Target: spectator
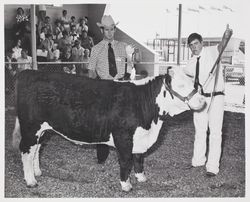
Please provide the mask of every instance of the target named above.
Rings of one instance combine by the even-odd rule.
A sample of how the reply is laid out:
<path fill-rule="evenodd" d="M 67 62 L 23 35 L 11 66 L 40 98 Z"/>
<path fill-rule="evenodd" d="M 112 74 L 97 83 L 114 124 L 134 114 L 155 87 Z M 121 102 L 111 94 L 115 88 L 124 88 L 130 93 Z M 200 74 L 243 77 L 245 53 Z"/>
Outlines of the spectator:
<path fill-rule="evenodd" d="M 43 46 L 45 49 L 46 50 L 48 51 L 47 60 L 47 61 L 51 61 L 53 58 L 53 51 L 54 43 L 52 34 L 48 33 L 47 35 L 46 33 L 46 37 L 44 41 L 42 41 L 41 46 Z"/>
<path fill-rule="evenodd" d="M 84 48 L 82 47 L 81 46 L 80 40 L 75 40 L 75 44 L 73 48 L 72 49 L 72 58 L 74 62 L 81 62 L 83 61 L 84 53 Z M 76 70 L 76 74 L 79 74 L 80 70 L 84 67 L 83 66 L 82 64 L 75 64 Z"/>
<path fill-rule="evenodd" d="M 75 41 L 76 40 L 80 37 L 79 36 L 77 32 L 76 31 L 76 25 L 72 25 L 70 35 L 71 40 L 72 44 L 73 45 Z"/>
<path fill-rule="evenodd" d="M 54 43 L 54 45 L 52 51 L 53 51 L 52 53 L 52 57 L 53 57 L 51 61 L 52 62 L 56 62 L 59 64 L 48 64 L 47 67 L 49 68 L 47 68 L 50 72 L 54 71 L 55 72 L 63 72 L 63 65 L 60 64 L 61 61 L 60 56 L 60 52 L 58 48 L 58 44 Z"/>
<path fill-rule="evenodd" d="M 18 6 L 16 18 L 16 23 L 18 24 L 24 21 L 29 21 L 28 16 L 26 16 L 24 11 L 23 8 L 19 7 Z"/>
<path fill-rule="evenodd" d="M 72 50 L 71 46 L 67 45 L 69 46 L 65 46 L 62 51 L 61 62 L 73 62 L 72 54 Z M 75 65 L 73 64 L 62 64 L 62 71 L 68 73 L 70 73 L 74 74 L 75 72 Z"/>
<path fill-rule="evenodd" d="M 47 28 L 45 26 L 41 28 L 40 37 L 40 44 L 45 40 L 45 36 L 47 33 Z"/>
<path fill-rule="evenodd" d="M 83 76 L 88 76 L 88 66 L 90 53 L 89 49 L 85 49 L 84 52 L 83 60 L 82 61 L 84 62 L 81 67 L 80 69 L 76 69 L 76 74 Z"/>
<path fill-rule="evenodd" d="M 62 17 L 60 19 L 62 23 L 62 25 L 65 27 L 63 28 L 69 32 L 70 32 L 70 19 L 67 14 L 67 10 L 63 10 L 62 13 Z"/>
<path fill-rule="evenodd" d="M 18 72 L 20 72 L 27 69 L 32 69 L 32 57 L 28 56 L 28 51 L 26 49 L 22 49 L 21 53 L 21 57 L 17 58 L 17 62 L 20 63 L 25 63 L 23 64 L 18 64 Z"/>
<path fill-rule="evenodd" d="M 78 21 L 80 21 L 76 26 L 77 33 L 78 33 L 81 38 L 82 34 L 82 33 L 84 29 L 87 33 L 88 31 L 88 27 L 85 23 L 85 19 L 84 18 L 80 18 L 80 20 Z"/>
<path fill-rule="evenodd" d="M 25 27 L 25 23 L 29 21 L 27 16 L 25 15 L 24 11 L 20 6 L 17 10 L 16 19 L 16 23 L 15 23 L 13 28 L 14 30 L 14 35 L 15 33 L 14 37 L 15 39 L 17 38 L 21 38 L 22 40 L 23 36 Z"/>
<path fill-rule="evenodd" d="M 53 31 L 53 30 L 50 17 L 48 16 L 46 16 L 44 20 L 45 21 L 40 21 L 38 25 L 38 32 L 41 33 L 43 27 L 46 27 L 47 33 L 51 33 L 52 35 Z"/>
<path fill-rule="evenodd" d="M 26 49 L 30 55 L 31 51 L 31 26 L 30 22 L 26 21 L 25 21 L 21 24 L 23 24 L 22 27 L 23 25 L 22 31 L 20 35 L 20 36 L 22 43 L 22 48 Z"/>
<path fill-rule="evenodd" d="M 13 53 L 13 56 L 12 57 L 16 59 L 20 57 L 21 57 L 21 52 L 22 50 L 21 45 L 22 43 L 20 38 L 19 37 L 16 41 L 15 45 L 12 49 Z"/>
<path fill-rule="evenodd" d="M 60 58 L 60 52 L 58 48 L 58 44 L 54 43 L 53 52 L 53 60 L 51 61 L 59 62 L 60 61 L 59 56 Z"/>
<path fill-rule="evenodd" d="M 58 19 L 56 19 L 55 24 L 55 30 L 54 34 L 55 36 L 55 42 L 58 42 L 59 39 L 63 37 L 62 33 L 64 29 L 62 25 L 60 20 Z"/>
<path fill-rule="evenodd" d="M 41 4 L 41 5 L 38 6 L 38 13 L 39 21 L 45 21 L 46 11 L 46 6 Z"/>
<path fill-rule="evenodd" d="M 86 16 L 84 17 L 85 21 L 85 23 L 88 27 L 88 17 Z"/>
<path fill-rule="evenodd" d="M 91 52 L 91 50 L 94 45 L 94 43 L 92 37 L 88 36 L 87 32 L 85 30 L 82 32 L 81 43 L 83 48 L 85 49 L 89 49 Z"/>
<path fill-rule="evenodd" d="M 48 16 L 45 17 L 44 25 L 47 29 L 47 33 L 53 34 L 53 30 L 50 17 Z"/>
<path fill-rule="evenodd" d="M 76 20 L 75 16 L 71 16 L 70 27 L 72 27 L 72 25 L 75 25 L 75 27 L 77 23 Z"/>
<path fill-rule="evenodd" d="M 64 51 L 62 50 L 67 46 L 71 46 L 71 37 L 70 39 L 68 31 L 64 30 L 62 33 L 63 37 L 60 39 L 59 39 L 58 44 L 58 48 L 60 51 Z"/>
<path fill-rule="evenodd" d="M 39 48 L 38 50 L 37 48 L 37 61 L 40 62 L 46 62 L 48 61 L 47 57 L 48 59 L 48 52 L 43 44 L 41 44 Z M 44 70 L 48 69 L 45 67 L 48 65 L 44 64 L 38 64 L 38 69 L 40 70 Z"/>

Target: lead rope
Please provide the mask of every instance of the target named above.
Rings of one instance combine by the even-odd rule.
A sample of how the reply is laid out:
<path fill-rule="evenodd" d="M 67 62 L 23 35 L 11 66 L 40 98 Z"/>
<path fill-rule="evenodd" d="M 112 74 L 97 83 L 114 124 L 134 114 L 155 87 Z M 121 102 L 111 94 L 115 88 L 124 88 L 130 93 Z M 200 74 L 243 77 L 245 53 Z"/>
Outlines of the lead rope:
<path fill-rule="evenodd" d="M 229 36 L 226 41 L 225 44 L 222 48 L 220 52 L 214 65 L 209 74 L 209 76 L 205 82 L 203 86 L 204 88 L 202 89 L 205 89 L 206 85 L 210 82 L 214 73 L 215 73 L 215 79 L 212 93 L 211 94 L 211 98 L 209 106 L 207 112 L 210 110 L 211 105 L 214 98 L 214 93 L 216 89 L 218 78 L 220 64 L 219 63 L 221 59 L 221 57 L 230 39 L 232 35 L 232 31 L 231 33 L 230 31 Z M 227 25 L 227 30 L 229 27 L 229 25 Z"/>
<path fill-rule="evenodd" d="M 203 91 L 206 87 L 207 84 L 208 86 L 208 84 L 211 80 L 214 73 L 215 68 L 215 66 L 217 70 L 218 66 L 218 65 L 221 59 L 221 57 L 230 39 L 232 35 L 232 32 L 230 32 L 229 37 L 228 37 L 226 42 L 225 43 L 225 44 L 222 48 L 216 60 L 216 61 L 213 66 L 210 72 L 208 77 L 204 83 L 203 86 Z"/>

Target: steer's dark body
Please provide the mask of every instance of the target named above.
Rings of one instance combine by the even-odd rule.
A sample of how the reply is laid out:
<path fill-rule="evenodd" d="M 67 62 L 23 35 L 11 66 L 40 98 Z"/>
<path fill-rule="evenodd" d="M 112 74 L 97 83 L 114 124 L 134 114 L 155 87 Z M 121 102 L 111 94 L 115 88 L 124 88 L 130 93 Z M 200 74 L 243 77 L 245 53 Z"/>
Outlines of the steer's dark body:
<path fill-rule="evenodd" d="M 18 97 L 17 101 L 18 111 L 18 116 L 21 126 L 21 132 L 23 135 L 36 143 L 34 136 L 42 123 L 46 121 L 55 129 L 71 139 L 88 143 L 109 141 L 110 133 L 112 133 L 115 140 L 118 135 L 117 141 L 125 142 L 121 139 L 132 139 L 135 129 L 140 126 L 145 129 L 149 129 L 152 121 L 157 121 L 158 115 L 158 107 L 155 102 L 156 96 L 160 91 L 162 84 L 162 79 L 157 78 L 154 82 L 150 82 L 146 85 L 137 86 L 131 83 L 125 82 L 123 83 L 106 80 L 95 80 L 84 77 L 79 77 L 62 73 L 49 73 L 30 71 L 22 72 L 18 81 Z M 27 145 L 21 145 L 21 151 L 28 152 L 23 148 Z M 126 138 L 122 134 L 127 133 Z"/>
<path fill-rule="evenodd" d="M 56 131 L 62 134 L 67 138 L 78 142 L 93 143 L 107 142 L 110 138 L 112 132 L 114 144 L 118 151 L 121 169 L 121 181 L 127 181 L 132 165 L 133 136 L 138 126 L 148 131 L 154 121 L 155 125 L 159 119 L 158 115 L 159 107 L 156 103 L 156 98 L 162 87 L 164 77 L 160 76 L 144 85 L 136 86 L 135 84 L 127 82 L 117 82 L 106 80 L 96 80 L 63 73 L 50 73 L 28 70 L 21 73 L 18 79 L 17 100 L 17 108 L 22 138 L 20 145 L 20 149 L 23 154 L 28 153 L 32 145 L 40 144 L 42 139 L 35 135 L 40 128 L 42 123 L 46 122 Z M 143 160 L 141 155 L 134 154 L 134 164 L 136 173 L 143 173 Z"/>

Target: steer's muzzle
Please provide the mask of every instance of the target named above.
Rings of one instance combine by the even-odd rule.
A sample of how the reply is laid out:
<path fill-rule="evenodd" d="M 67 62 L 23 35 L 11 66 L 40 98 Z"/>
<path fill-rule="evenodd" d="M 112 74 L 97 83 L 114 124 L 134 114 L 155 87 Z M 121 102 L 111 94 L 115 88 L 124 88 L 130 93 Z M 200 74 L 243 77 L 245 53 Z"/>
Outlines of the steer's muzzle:
<path fill-rule="evenodd" d="M 187 103 L 192 110 L 199 111 L 205 108 L 206 104 L 205 98 L 197 92 L 197 93 L 193 95 L 193 97 L 187 102 L 189 103 Z"/>

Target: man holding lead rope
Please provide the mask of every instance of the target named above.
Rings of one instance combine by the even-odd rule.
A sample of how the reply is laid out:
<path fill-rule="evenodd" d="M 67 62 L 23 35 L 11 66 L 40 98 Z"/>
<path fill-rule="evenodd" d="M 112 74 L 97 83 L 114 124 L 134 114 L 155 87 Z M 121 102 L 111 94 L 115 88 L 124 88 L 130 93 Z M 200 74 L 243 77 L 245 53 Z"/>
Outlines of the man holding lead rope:
<path fill-rule="evenodd" d="M 222 131 L 224 108 L 224 83 L 223 70 L 220 65 L 220 58 L 232 34 L 232 29 L 227 28 L 219 45 L 213 46 L 203 47 L 203 41 L 202 36 L 196 33 L 190 34 L 188 38 L 188 44 L 191 51 L 192 55 L 184 69 L 185 74 L 191 77 L 195 88 L 206 98 L 207 105 L 204 109 L 193 114 L 193 119 L 195 130 L 195 134 L 194 147 L 192 161 L 192 167 L 205 166 L 206 168 L 206 176 L 211 177 L 216 176 L 219 172 L 220 159 L 221 155 Z M 209 146 L 206 158 L 207 144 L 207 132 L 209 128 Z"/>

